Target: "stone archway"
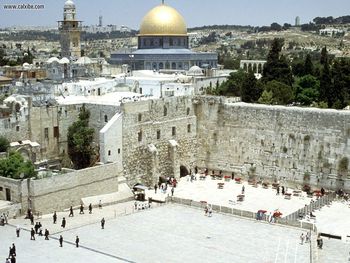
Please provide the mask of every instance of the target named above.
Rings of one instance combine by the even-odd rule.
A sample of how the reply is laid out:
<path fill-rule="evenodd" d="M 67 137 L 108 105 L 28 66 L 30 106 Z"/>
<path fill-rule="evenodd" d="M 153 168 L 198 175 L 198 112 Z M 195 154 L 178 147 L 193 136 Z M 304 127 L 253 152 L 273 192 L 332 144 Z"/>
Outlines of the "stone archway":
<path fill-rule="evenodd" d="M 180 167 L 180 178 L 187 176 L 189 173 L 188 169 L 184 166 L 182 164 Z"/>

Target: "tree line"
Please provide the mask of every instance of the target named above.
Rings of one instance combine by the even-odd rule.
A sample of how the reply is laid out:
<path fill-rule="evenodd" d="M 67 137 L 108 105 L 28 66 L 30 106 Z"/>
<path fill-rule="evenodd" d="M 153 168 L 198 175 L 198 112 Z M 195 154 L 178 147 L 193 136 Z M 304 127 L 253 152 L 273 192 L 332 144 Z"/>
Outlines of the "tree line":
<path fill-rule="evenodd" d="M 294 105 L 341 109 L 349 105 L 350 99 L 350 60 L 347 58 L 333 58 L 329 56 L 326 47 L 322 49 L 318 60 L 314 60 L 310 54 L 307 54 L 303 60 L 299 60 L 291 61 L 281 53 L 284 43 L 284 39 L 274 39 L 272 43 L 267 57 L 267 61 L 263 68 L 262 78 L 258 80 L 251 69 L 247 72 L 240 70 L 231 74 L 227 81 L 213 89 L 209 92 L 216 95 L 233 96 L 240 96 L 244 102 L 277 105 Z"/>

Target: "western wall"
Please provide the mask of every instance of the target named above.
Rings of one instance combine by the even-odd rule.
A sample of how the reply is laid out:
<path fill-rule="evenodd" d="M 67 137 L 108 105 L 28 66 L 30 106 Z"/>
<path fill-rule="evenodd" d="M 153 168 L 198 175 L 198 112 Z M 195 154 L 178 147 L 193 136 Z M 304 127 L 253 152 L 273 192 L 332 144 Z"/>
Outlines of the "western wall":
<path fill-rule="evenodd" d="M 179 97 L 125 104 L 123 108 L 123 160 L 124 174 L 128 179 L 130 185 L 140 182 L 150 185 L 154 184 L 159 176 L 180 176 L 180 166 L 186 167 L 188 171 L 196 166 L 226 173 L 257 180 L 266 179 L 272 183 L 276 181 L 292 184 L 307 185 L 332 189 L 350 189 L 348 171 L 350 148 L 350 112 L 309 108 L 259 105 L 233 102 L 229 99 L 221 97 L 198 96 L 193 98 L 185 97 Z M 174 126 L 177 134 L 171 134 Z M 177 142 L 175 148 L 171 145 L 173 141 Z M 167 107 L 167 115 L 163 112 Z M 157 132 L 161 134 L 157 139 Z"/>
<path fill-rule="evenodd" d="M 267 178 L 271 181 L 284 181 L 301 185 L 305 184 L 332 189 L 350 189 L 348 166 L 350 150 L 350 112 L 346 111 L 329 110 L 310 108 L 274 106 L 228 102 L 225 98 L 205 97 L 195 97 L 193 101 L 197 118 L 197 138 L 198 142 L 197 159 L 197 166 L 229 172 L 233 172 L 238 176 L 245 176 L 249 178 Z"/>

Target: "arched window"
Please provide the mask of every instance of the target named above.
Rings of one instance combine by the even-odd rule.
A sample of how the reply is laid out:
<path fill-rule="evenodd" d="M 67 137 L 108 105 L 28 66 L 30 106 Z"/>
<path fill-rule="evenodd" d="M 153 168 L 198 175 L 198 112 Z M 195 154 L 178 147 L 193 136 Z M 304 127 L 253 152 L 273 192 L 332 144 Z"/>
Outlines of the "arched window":
<path fill-rule="evenodd" d="M 187 108 L 187 115 L 191 114 L 190 113 L 190 108 Z"/>

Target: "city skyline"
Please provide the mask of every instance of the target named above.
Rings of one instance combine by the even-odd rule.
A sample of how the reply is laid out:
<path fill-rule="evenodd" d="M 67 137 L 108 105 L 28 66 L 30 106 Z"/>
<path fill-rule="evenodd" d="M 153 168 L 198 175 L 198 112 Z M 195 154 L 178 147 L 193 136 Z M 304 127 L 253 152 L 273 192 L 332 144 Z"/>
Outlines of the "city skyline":
<path fill-rule="evenodd" d="M 315 17 L 331 16 L 335 17 L 347 15 L 350 8 L 350 1 L 342 0 L 326 1 L 308 0 L 310 1 L 297 0 L 293 1 L 287 0 L 276 1 L 270 0 L 263 2 L 259 0 L 252 0 L 248 2 L 227 0 L 220 0 L 219 2 L 196 0 L 189 1 L 183 0 L 167 0 L 165 3 L 175 8 L 182 14 L 189 27 L 219 24 L 220 25 L 224 24 L 237 25 L 247 25 L 258 26 L 269 25 L 274 22 L 282 24 L 287 23 L 294 24 L 295 17 L 299 16 L 302 24 L 310 22 Z M 82 0 L 75 0 L 77 8 L 77 19 L 83 21 L 85 25 L 97 25 L 99 15 L 103 15 L 103 25 L 110 24 L 125 25 L 137 30 L 144 15 L 152 8 L 162 2 L 159 0 L 154 0 L 142 1 L 138 0 L 120 1 L 101 0 L 97 2 L 90 2 L 88 4 Z M 42 0 L 29 1 L 25 4 L 44 5 L 44 8 L 40 10 L 5 10 L 4 4 L 21 4 L 12 0 L 1 0 L 0 21 L 0 27 L 19 26 L 57 26 L 56 21 L 62 20 L 64 0 L 60 1 Z"/>

